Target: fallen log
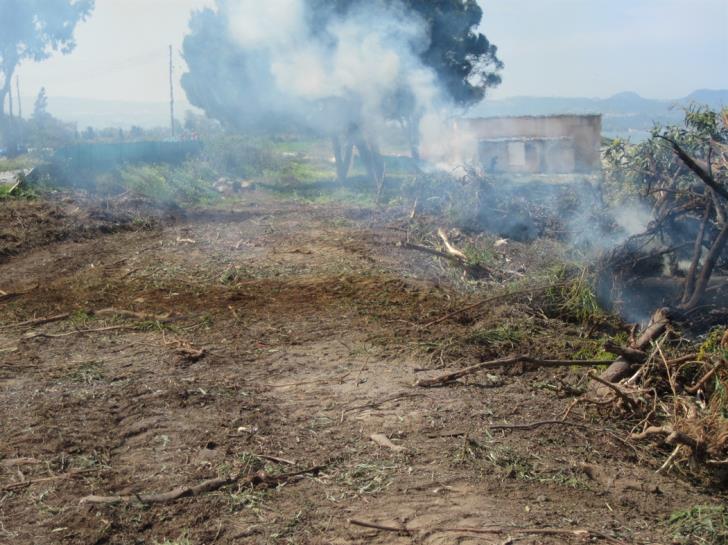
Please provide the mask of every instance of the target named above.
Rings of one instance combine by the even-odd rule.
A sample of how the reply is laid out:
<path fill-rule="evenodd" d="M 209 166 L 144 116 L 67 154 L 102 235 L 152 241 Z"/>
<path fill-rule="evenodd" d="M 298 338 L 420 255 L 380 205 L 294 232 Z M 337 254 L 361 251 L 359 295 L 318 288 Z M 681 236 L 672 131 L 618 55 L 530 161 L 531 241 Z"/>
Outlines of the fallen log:
<path fill-rule="evenodd" d="M 430 379 L 420 379 L 414 385 L 421 387 L 431 387 L 444 385 L 464 377 L 478 372 L 484 369 L 497 368 L 505 365 L 519 363 L 530 364 L 533 368 L 544 367 L 592 366 L 596 366 L 610 364 L 612 360 L 547 360 L 539 359 L 526 355 L 520 355 L 507 358 L 483 362 L 477 364 L 454 372 L 446 373 Z"/>

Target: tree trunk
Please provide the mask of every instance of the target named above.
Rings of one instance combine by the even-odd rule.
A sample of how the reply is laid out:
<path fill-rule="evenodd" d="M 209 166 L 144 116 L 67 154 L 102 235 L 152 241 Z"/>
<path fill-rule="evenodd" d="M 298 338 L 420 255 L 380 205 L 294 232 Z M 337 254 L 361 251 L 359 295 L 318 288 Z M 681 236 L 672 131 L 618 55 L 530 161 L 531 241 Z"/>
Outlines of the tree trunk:
<path fill-rule="evenodd" d="M 714 268 L 728 242 L 728 224 L 725 224 L 715 240 L 709 252 L 706 257 L 702 270 L 691 296 L 687 302 L 680 307 L 685 310 L 690 310 L 698 306 L 704 294 L 709 282 Z"/>
<path fill-rule="evenodd" d="M 419 162 L 421 158 L 419 150 L 419 117 L 410 117 L 405 121 L 405 125 L 411 152 L 411 156 L 414 161 Z"/>
<path fill-rule="evenodd" d="M 709 203 L 706 207 L 704 215 L 695 245 L 690 267 L 686 277 L 684 291 L 681 304 L 685 304 L 690 298 L 694 290 L 698 268 L 702 254 L 702 250 L 706 227 L 710 217 L 711 207 Z"/>
<path fill-rule="evenodd" d="M 351 166 L 353 154 L 353 146 L 348 138 L 342 146 L 341 139 L 337 136 L 332 136 L 332 142 L 335 159 L 337 175 L 337 181 L 340 183 L 344 183 L 348 177 L 349 171 Z"/>

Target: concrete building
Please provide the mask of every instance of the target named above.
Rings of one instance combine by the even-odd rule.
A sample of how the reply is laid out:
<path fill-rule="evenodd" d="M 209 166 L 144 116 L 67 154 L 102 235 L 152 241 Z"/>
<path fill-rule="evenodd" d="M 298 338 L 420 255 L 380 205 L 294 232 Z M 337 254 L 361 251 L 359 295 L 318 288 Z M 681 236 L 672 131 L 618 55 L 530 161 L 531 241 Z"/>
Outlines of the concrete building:
<path fill-rule="evenodd" d="M 601 168 L 601 115 L 568 115 L 483 118 L 462 120 L 459 124 L 477 140 L 477 159 L 486 170 L 494 172 L 565 174 L 595 172 Z"/>

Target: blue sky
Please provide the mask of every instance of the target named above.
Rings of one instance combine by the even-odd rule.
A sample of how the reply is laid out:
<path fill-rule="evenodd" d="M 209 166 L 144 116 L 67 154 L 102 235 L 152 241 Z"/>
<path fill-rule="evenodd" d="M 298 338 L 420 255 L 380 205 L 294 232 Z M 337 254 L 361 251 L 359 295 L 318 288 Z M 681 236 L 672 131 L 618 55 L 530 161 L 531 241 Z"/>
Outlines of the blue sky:
<path fill-rule="evenodd" d="M 485 12 L 483 31 L 500 49 L 501 58 L 506 64 L 502 86 L 492 93 L 493 97 L 528 95 L 551 96 L 607 96 L 627 89 L 653 98 L 678 98 L 697 88 L 728 88 L 728 0 L 480 0 Z M 209 4 L 212 0 L 97 0 L 97 8 L 92 18 L 77 29 L 78 49 L 68 57 L 57 56 L 41 64 L 25 64 L 20 71 L 24 95 L 33 96 L 43 84 L 51 96 L 59 96 L 138 101 L 163 101 L 167 99 L 167 46 L 172 43 L 178 50 L 186 32 L 189 10 Z M 177 73 L 181 75 L 182 69 L 178 60 Z"/>
<path fill-rule="evenodd" d="M 728 88 L 728 0 L 480 0 L 485 12 L 483 31 L 499 48 L 506 67 L 503 73 L 503 85 L 491 96 L 535 95 L 546 96 L 606 96 L 629 89 L 651 98 L 679 98 L 698 88 Z"/>

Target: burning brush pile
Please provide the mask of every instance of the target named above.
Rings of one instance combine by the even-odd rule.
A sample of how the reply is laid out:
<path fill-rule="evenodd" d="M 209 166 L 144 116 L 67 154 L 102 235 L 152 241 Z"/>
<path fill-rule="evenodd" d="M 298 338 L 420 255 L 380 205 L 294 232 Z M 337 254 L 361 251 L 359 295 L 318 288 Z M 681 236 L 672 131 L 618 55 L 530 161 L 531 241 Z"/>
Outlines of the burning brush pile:
<path fill-rule="evenodd" d="M 541 295 L 567 299 L 574 286 L 591 283 L 595 299 L 604 307 L 628 322 L 622 334 L 611 332 L 601 348 L 610 359 L 599 362 L 541 360 L 523 356 L 483 363 L 429 382 L 439 385 L 486 368 L 517 362 L 538 367 L 543 366 L 607 364 L 604 372 L 587 374 L 591 386 L 570 405 L 563 419 L 577 412 L 608 414 L 631 424 L 630 439 L 644 444 L 655 443 L 665 450 L 658 472 L 673 468 L 695 477 L 707 468 L 711 480 L 726 481 L 728 474 L 728 250 L 728 114 L 698 109 L 687 111 L 685 126 L 659 130 L 649 141 L 635 146 L 616 141 L 606 151 L 606 182 L 573 184 L 567 187 L 506 183 L 471 172 L 456 182 L 433 184 L 446 190 L 439 196 L 418 195 L 421 210 L 445 215 L 466 232 L 489 232 L 515 240 L 529 241 L 542 236 L 558 240 L 585 263 L 575 277 L 561 277 L 558 286 Z M 458 250 L 440 229 L 443 252 L 451 256 Z M 604 324 L 590 324 L 587 335 L 603 329 Z M 528 290 L 532 305 L 538 297 L 535 289 Z M 511 290 L 507 296 L 517 296 L 520 292 Z"/>
<path fill-rule="evenodd" d="M 651 208 L 652 219 L 646 229 L 603 255 L 598 264 L 598 288 L 603 299 L 614 301 L 614 308 L 628 317 L 640 319 L 650 306 L 655 310 L 646 329 L 639 336 L 634 326 L 626 347 L 611 345 L 605 348 L 620 356 L 601 377 L 594 377 L 599 387 L 584 398 L 584 402 L 600 404 L 611 396 L 613 404 L 604 406 L 624 413 L 635 422 L 633 439 L 651 440 L 670 447 L 671 451 L 659 471 L 663 471 L 682 461 L 705 464 L 723 480 L 728 476 L 728 332 L 725 328 L 728 315 L 728 112 L 719 113 L 704 109 L 694 109 L 687 112 L 685 126 L 656 131 L 653 138 L 642 144 L 630 147 L 618 142 L 607 151 L 610 178 L 636 189 L 642 204 Z"/>

